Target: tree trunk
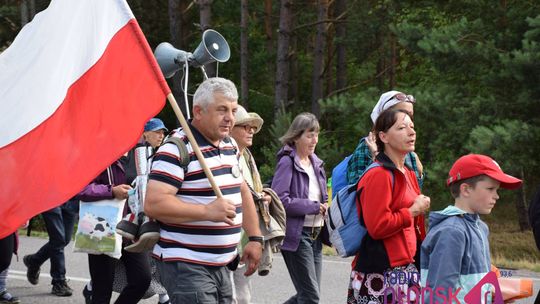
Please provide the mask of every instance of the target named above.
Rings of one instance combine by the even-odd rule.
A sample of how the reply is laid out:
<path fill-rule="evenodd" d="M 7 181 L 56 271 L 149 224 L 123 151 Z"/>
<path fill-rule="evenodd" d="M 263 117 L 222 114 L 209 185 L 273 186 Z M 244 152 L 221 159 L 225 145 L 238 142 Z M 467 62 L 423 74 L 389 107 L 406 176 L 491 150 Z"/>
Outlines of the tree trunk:
<path fill-rule="evenodd" d="M 335 85 L 334 80 L 334 68 L 333 63 L 335 55 L 335 48 L 334 44 L 335 36 L 335 22 L 326 24 L 327 35 L 326 36 L 326 47 L 325 52 L 326 54 L 326 58 L 323 70 L 323 74 L 325 75 L 325 80 L 324 97 L 328 96 L 329 92 L 333 92 L 335 90 L 334 85 Z M 328 5 L 327 17 L 330 21 L 335 19 L 334 12 L 335 10 L 333 4 Z"/>
<path fill-rule="evenodd" d="M 274 55 L 273 35 L 272 16 L 272 0 L 265 0 L 264 7 L 264 12 L 265 10 L 264 17 L 265 28 L 266 44 L 266 48 L 268 59 L 268 63 L 269 71 L 274 70 L 271 68 L 274 64 L 272 53 Z"/>
<path fill-rule="evenodd" d="M 186 23 L 183 12 L 186 8 L 186 2 L 182 0 L 168 0 L 169 5 L 168 14 L 169 12 L 169 17 L 171 44 L 177 48 L 185 51 L 186 43 L 185 37 L 186 35 Z M 186 51 L 191 51 L 190 49 Z"/>
<path fill-rule="evenodd" d="M 323 21 L 327 19 L 328 9 L 328 0 L 318 0 L 318 16 L 317 18 L 318 22 L 315 41 L 313 69 L 312 74 L 312 99 L 311 97 L 312 112 L 316 117 L 320 117 L 320 108 L 319 101 L 323 98 L 324 78 L 324 53 L 326 46 L 327 24 Z"/>
<path fill-rule="evenodd" d="M 195 2 L 199 5 L 200 13 L 200 24 L 201 32 L 203 32 L 211 27 L 212 15 L 211 7 L 213 0 L 198 0 Z M 210 63 L 204 66 L 208 77 L 216 77 L 216 69 L 215 67 L 216 63 Z"/>
<path fill-rule="evenodd" d="M 36 5 L 35 0 L 28 0 L 29 6 L 29 21 L 31 21 L 36 14 Z"/>
<path fill-rule="evenodd" d="M 168 9 L 171 44 L 178 49 L 182 50 L 186 50 L 186 21 L 183 14 L 186 8 L 186 2 L 182 0 L 168 0 Z M 187 112 L 186 105 L 182 88 L 182 72 L 180 71 L 173 76 L 172 80 L 172 92 L 180 108 L 187 118 Z M 179 122 L 177 120 L 177 126 L 179 126 Z"/>
<path fill-rule="evenodd" d="M 335 24 L 336 50 L 337 55 L 336 62 L 336 86 L 335 90 L 339 91 L 340 90 L 346 87 L 347 83 L 346 81 L 347 79 L 346 48 L 345 44 L 346 34 L 346 22 L 338 22 Z M 336 0 L 335 7 L 335 14 L 336 18 L 340 21 L 346 21 L 346 0 Z"/>
<path fill-rule="evenodd" d="M 290 39 L 289 56 L 289 80 L 290 78 L 289 85 L 289 89 L 288 100 L 285 105 L 286 107 L 294 103 L 295 100 L 298 100 L 299 96 L 300 88 L 299 79 L 298 75 L 300 75 L 300 69 L 298 57 L 298 36 L 292 33 Z M 292 23 L 293 25 L 295 22 L 294 16 L 293 14 Z"/>
<path fill-rule="evenodd" d="M 22 0 L 20 4 L 21 25 L 21 28 L 29 22 L 29 14 L 28 1 L 26 0 Z"/>
<path fill-rule="evenodd" d="M 528 220 L 528 215 L 527 202 L 525 188 L 525 182 L 522 187 L 519 188 L 516 192 L 516 208 L 520 230 L 520 231 L 524 231 L 532 229 Z M 522 167 L 520 173 L 520 179 L 524 180 L 524 172 Z"/>
<path fill-rule="evenodd" d="M 282 108 L 287 99 L 288 95 L 289 73 L 289 50 L 292 24 L 291 20 L 292 16 L 292 0 L 281 0 L 280 7 L 280 16 L 278 37 L 277 50 L 276 79 L 275 77 L 275 98 L 274 107 L 275 113 Z"/>
<path fill-rule="evenodd" d="M 384 41 L 383 37 L 384 33 L 380 30 L 378 31 L 376 39 L 377 39 L 378 57 L 376 74 L 377 76 L 377 85 L 379 90 L 384 92 L 387 88 L 384 81 L 386 72 L 386 53 L 384 45 Z"/>
<path fill-rule="evenodd" d="M 241 93 L 240 95 L 241 99 L 241 103 L 247 110 L 248 106 L 248 20 L 249 16 L 248 7 L 248 0 L 241 0 L 241 23 L 240 56 L 240 63 L 241 85 Z"/>
<path fill-rule="evenodd" d="M 394 34 L 390 33 L 389 42 L 391 47 L 390 50 L 391 52 L 389 78 L 389 87 L 393 89 L 394 88 L 396 87 L 396 69 L 398 61 L 397 56 L 397 40 Z"/>

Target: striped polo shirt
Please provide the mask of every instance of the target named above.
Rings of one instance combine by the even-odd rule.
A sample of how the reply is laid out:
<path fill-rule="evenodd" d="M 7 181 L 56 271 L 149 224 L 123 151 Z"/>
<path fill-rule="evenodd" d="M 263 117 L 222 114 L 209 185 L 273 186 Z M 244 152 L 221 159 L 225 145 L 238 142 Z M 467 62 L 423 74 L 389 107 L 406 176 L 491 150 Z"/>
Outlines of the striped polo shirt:
<path fill-rule="evenodd" d="M 181 261 L 205 265 L 218 266 L 227 265 L 237 254 L 236 248 L 239 241 L 242 223 L 242 215 L 240 186 L 243 180 L 238 167 L 238 150 L 232 137 L 222 140 L 217 147 L 208 142 L 197 129 L 190 125 L 193 134 L 205 159 L 207 165 L 212 171 L 214 178 L 224 197 L 236 203 L 236 216 L 232 226 L 222 222 L 200 221 L 175 224 L 160 222 L 160 239 L 153 249 L 153 256 L 164 261 Z M 153 160 L 149 179 L 163 182 L 178 188 L 177 197 L 186 203 L 197 204 L 208 204 L 215 200 L 216 196 L 183 130 L 178 128 L 171 136 L 180 137 L 186 144 L 190 159 L 186 173 L 180 164 L 178 148 L 172 143 L 168 143 L 161 146 L 156 153 Z"/>

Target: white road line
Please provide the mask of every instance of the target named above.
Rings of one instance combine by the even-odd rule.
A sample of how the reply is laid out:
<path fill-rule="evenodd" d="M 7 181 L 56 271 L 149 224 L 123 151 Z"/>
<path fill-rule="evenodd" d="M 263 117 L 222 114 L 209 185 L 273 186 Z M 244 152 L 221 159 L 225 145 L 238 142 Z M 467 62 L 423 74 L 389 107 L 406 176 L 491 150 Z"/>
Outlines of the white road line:
<path fill-rule="evenodd" d="M 329 263 L 340 264 L 344 264 L 351 265 L 352 260 L 342 260 L 344 261 L 337 260 L 333 260 L 325 259 L 323 255 L 323 258 L 322 263 L 324 264 Z M 276 253 L 273 257 L 273 259 L 278 259 L 283 260 L 283 257 L 280 255 L 276 255 Z"/>
<path fill-rule="evenodd" d="M 22 280 L 27 280 L 25 271 L 9 270 L 8 275 L 9 278 L 17 279 Z M 83 282 L 85 283 L 90 281 L 90 278 L 72 277 L 68 276 L 67 279 L 71 281 Z M 50 278 L 52 277 L 48 274 L 40 274 L 40 279 L 41 277 L 46 278 Z"/>

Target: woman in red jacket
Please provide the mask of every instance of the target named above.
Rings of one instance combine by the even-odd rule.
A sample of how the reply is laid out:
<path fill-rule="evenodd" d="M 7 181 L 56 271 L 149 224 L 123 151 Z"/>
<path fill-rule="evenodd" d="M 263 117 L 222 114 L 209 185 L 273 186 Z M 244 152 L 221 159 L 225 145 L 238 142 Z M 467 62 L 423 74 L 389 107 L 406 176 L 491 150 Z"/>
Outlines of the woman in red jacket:
<path fill-rule="evenodd" d="M 421 195 L 415 173 L 404 164 L 406 155 L 414 150 L 416 137 L 413 121 L 407 112 L 393 109 L 382 112 L 375 124 L 376 141 L 379 153 L 375 160 L 380 166 L 368 170 L 361 179 L 358 185 L 358 198 L 361 206 L 360 217 L 368 232 L 364 238 L 361 247 L 354 260 L 349 289 L 347 303 L 385 303 L 393 303 L 399 296 L 404 304 L 416 300 L 416 292 L 409 292 L 410 298 L 406 302 L 409 287 L 418 286 L 419 281 L 419 272 L 413 263 L 417 247 L 417 236 L 413 219 L 427 210 L 431 202 L 427 196 Z"/>

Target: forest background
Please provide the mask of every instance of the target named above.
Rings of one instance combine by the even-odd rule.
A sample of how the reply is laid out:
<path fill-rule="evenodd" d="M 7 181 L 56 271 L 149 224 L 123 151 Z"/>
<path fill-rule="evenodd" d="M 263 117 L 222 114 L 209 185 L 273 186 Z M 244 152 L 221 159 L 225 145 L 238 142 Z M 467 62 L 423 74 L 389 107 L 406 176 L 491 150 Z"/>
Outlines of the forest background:
<path fill-rule="evenodd" d="M 432 198 L 432 210 L 438 210 L 453 202 L 444 183 L 450 166 L 459 156 L 470 153 L 484 153 L 496 159 L 504 170 L 524 180 L 524 187 L 514 192 L 502 190 L 499 202 L 491 215 L 482 217 L 489 223 L 493 262 L 499 266 L 540 270 L 540 255 L 535 247 L 527 217 L 528 202 L 540 184 L 540 1 L 484 0 L 404 0 L 400 1 L 380 0 L 167 0 L 127 0 L 152 48 L 165 40 L 182 50 L 193 52 L 200 42 L 202 32 L 211 27 L 226 37 L 231 49 L 231 60 L 219 65 L 219 75 L 233 80 L 238 86 L 241 104 L 262 116 L 265 121 L 262 131 L 255 136 L 253 151 L 264 180 L 272 176 L 275 164 L 275 154 L 280 146 L 277 139 L 284 133 L 293 117 L 300 112 L 308 111 L 318 115 L 322 128 L 316 153 L 324 160 L 328 176 L 335 165 L 353 151 L 359 140 L 369 132 L 372 124 L 369 115 L 381 93 L 394 89 L 414 95 L 417 101 L 414 115 L 417 134 L 416 151 L 423 163 L 427 176 L 423 191 Z M 0 0 L 0 52 L 8 47 L 22 27 L 49 4 L 50 0 Z M 168 82 L 183 109 L 182 73 L 178 73 Z M 191 68 L 187 92 L 192 94 L 202 79 L 202 73 Z M 171 108 L 167 105 L 159 115 L 170 128 L 178 125 Z M 205 67 L 210 76 L 216 74 L 216 63 Z"/>

